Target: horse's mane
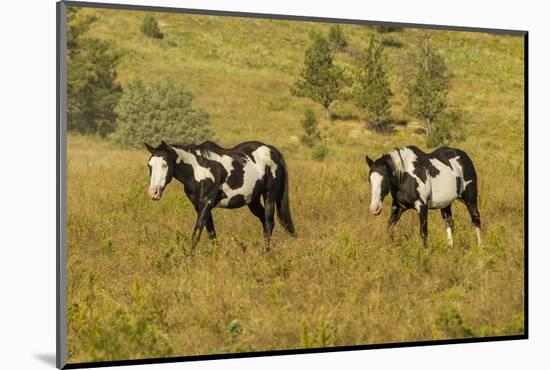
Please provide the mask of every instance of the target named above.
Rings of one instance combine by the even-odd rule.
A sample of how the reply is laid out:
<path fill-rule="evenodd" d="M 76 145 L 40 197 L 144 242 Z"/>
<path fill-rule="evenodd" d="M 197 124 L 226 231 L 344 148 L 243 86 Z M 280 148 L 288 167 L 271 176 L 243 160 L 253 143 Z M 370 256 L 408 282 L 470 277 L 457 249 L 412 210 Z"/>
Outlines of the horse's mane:
<path fill-rule="evenodd" d="M 403 159 L 400 152 L 401 148 L 394 148 L 393 150 L 389 152 L 389 155 L 392 162 L 394 171 L 396 176 L 401 177 L 401 176 L 405 170 Z"/>
<path fill-rule="evenodd" d="M 220 152 L 224 150 L 224 148 L 223 148 L 217 144 L 211 141 L 206 141 L 202 143 L 197 145 L 193 145 L 194 154 L 197 154 L 207 159 L 212 159 L 212 154 L 219 155 L 221 154 L 216 152 Z"/>
<path fill-rule="evenodd" d="M 217 149 L 221 149 L 221 147 L 215 143 L 210 141 L 206 141 L 200 144 L 185 144 L 181 143 L 177 144 L 169 144 L 171 147 L 186 151 L 191 154 L 195 155 L 195 156 L 199 155 L 199 156 L 208 158 L 212 151 L 207 147 L 213 147 Z"/>

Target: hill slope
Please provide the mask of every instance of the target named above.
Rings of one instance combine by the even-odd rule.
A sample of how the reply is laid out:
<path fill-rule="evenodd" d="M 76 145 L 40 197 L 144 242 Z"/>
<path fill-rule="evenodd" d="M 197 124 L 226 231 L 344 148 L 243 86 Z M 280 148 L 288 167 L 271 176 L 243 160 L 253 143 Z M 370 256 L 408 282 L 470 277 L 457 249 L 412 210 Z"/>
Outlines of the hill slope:
<path fill-rule="evenodd" d="M 288 91 L 302 68 L 305 49 L 310 45 L 310 32 L 323 32 L 327 35 L 330 24 L 319 23 L 159 13 L 154 13 L 165 36 L 162 40 L 147 38 L 138 30 L 144 14 L 140 12 L 85 9 L 99 16 L 89 35 L 112 40 L 126 53 L 118 70 L 122 84 L 137 75 L 145 80 L 171 77 L 187 85 L 196 97 L 196 103 L 211 114 L 218 141 L 226 146 L 245 139 L 265 140 L 293 152 L 301 150 L 294 145 L 291 137 L 301 135 L 299 121 L 305 107 L 312 107 L 322 116 L 320 108 L 308 100 L 292 97 Z M 523 130 L 523 37 L 474 33 L 441 31 L 436 33 L 433 44 L 443 54 L 454 76 L 449 104 L 469 113 L 470 122 L 464 122 L 464 133 L 467 139 L 461 146 L 468 150 L 488 146 L 497 153 L 487 157 L 494 160 L 511 159 L 499 151 L 507 146 L 515 156 L 522 154 Z M 423 146 L 424 140 L 411 129 L 399 127 L 394 137 L 379 137 L 366 131 L 355 109 L 347 103 L 336 103 L 334 111 L 347 120 L 323 123 L 330 148 L 346 157 L 356 150 L 342 147 L 348 145 L 363 151 L 375 152 L 406 143 Z M 414 47 L 418 29 L 406 29 L 381 36 L 403 46 L 386 48 L 389 58 L 388 72 L 395 93 L 393 111 L 394 117 L 412 120 L 403 111 L 404 99 L 402 86 L 407 56 Z M 351 72 L 358 55 L 366 49 L 370 35 L 375 32 L 371 26 L 343 25 L 343 32 L 349 40 L 348 51 L 335 53 L 336 62 Z"/>

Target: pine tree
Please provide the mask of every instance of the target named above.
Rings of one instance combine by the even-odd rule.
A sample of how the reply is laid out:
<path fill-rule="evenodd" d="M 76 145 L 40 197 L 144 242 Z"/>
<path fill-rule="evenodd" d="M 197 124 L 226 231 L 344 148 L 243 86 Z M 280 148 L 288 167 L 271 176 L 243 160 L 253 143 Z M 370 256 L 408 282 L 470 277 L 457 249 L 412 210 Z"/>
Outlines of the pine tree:
<path fill-rule="evenodd" d="M 361 110 L 366 120 L 372 128 L 377 128 L 390 113 L 391 105 L 390 99 L 393 95 L 384 68 L 386 62 L 383 45 L 372 36 L 370 42 L 365 58 L 361 65 L 355 74 L 355 82 L 352 94 L 355 105 Z"/>
<path fill-rule="evenodd" d="M 336 47 L 336 48 L 341 50 L 346 48 L 348 44 L 348 43 L 343 33 L 341 26 L 337 24 L 333 24 L 335 25 L 332 25 L 329 31 L 328 38 L 329 42 Z"/>
<path fill-rule="evenodd" d="M 87 32 L 91 24 L 97 20 L 97 17 L 90 15 L 79 15 L 79 8 L 73 7 L 67 7 L 67 50 L 69 57 L 73 57 L 77 53 L 79 49 L 79 42 L 80 36 Z"/>
<path fill-rule="evenodd" d="M 153 38 L 159 38 L 159 39 L 163 38 L 163 33 L 160 32 L 160 29 L 158 23 L 155 18 L 151 15 L 149 14 L 145 14 L 142 23 L 140 27 L 141 32 L 142 32 L 147 36 Z"/>
<path fill-rule="evenodd" d="M 447 106 L 447 98 L 450 87 L 451 74 L 449 73 L 443 57 L 434 50 L 431 44 L 431 34 L 426 33 L 419 39 L 419 44 L 421 52 L 419 56 L 416 60 L 416 67 L 417 71 L 415 76 L 407 86 L 406 91 L 407 98 L 406 111 L 412 115 L 425 121 L 427 126 L 426 135 L 430 136 L 434 122 Z"/>
<path fill-rule="evenodd" d="M 300 137 L 303 144 L 309 147 L 314 147 L 317 142 L 321 139 L 320 133 L 318 127 L 318 122 L 317 118 L 315 114 L 310 108 L 304 111 L 304 116 L 301 122 L 302 127 L 304 130 L 304 134 Z"/>
<path fill-rule="evenodd" d="M 331 52 L 327 41 L 323 36 L 316 34 L 314 38 L 312 45 L 306 50 L 304 63 L 305 65 L 300 77 L 291 88 L 291 93 L 296 96 L 301 97 L 307 97 L 322 105 L 326 112 L 327 118 L 331 118 L 330 106 L 332 102 L 342 97 L 342 88 L 348 83 L 341 68 L 334 64 Z"/>
<path fill-rule="evenodd" d="M 114 45 L 110 42 L 84 36 L 87 31 L 96 18 L 92 16 L 82 16 L 78 14 L 78 8 L 69 7 L 67 18 L 68 22 L 67 39 L 67 61 L 68 65 L 67 80 L 68 129 L 84 133 L 95 133 L 104 136 L 113 131 L 116 118 L 114 109 L 123 89 L 117 81 L 116 68 L 122 55 L 114 49 Z"/>

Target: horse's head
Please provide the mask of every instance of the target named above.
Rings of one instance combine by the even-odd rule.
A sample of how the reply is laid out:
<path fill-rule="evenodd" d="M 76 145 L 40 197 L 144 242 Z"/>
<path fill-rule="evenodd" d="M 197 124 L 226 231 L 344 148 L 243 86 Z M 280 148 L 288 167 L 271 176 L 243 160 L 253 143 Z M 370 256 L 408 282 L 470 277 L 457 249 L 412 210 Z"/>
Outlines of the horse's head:
<path fill-rule="evenodd" d="M 388 155 L 384 155 L 374 161 L 366 155 L 366 161 L 369 167 L 369 180 L 371 187 L 371 199 L 370 210 L 373 215 L 379 215 L 382 210 L 382 205 L 384 199 L 390 191 L 390 177 L 392 173 L 389 161 Z"/>
<path fill-rule="evenodd" d="M 174 174 L 174 170 L 177 156 L 174 150 L 167 145 L 163 140 L 158 147 L 153 147 L 146 143 L 145 145 L 151 154 L 148 163 L 150 178 L 150 184 L 148 190 L 149 197 L 154 200 L 159 200 L 165 187 L 171 181 Z"/>

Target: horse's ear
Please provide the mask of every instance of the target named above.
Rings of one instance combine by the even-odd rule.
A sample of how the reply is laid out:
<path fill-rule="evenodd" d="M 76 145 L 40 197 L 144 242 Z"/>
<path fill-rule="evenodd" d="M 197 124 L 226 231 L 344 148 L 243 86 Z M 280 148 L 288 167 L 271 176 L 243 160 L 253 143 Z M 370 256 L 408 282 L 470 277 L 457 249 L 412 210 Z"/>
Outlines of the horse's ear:
<path fill-rule="evenodd" d="M 367 163 L 369 167 L 373 167 L 372 166 L 374 162 L 367 154 L 365 158 Z"/>
<path fill-rule="evenodd" d="M 155 148 L 151 146 L 147 143 L 144 143 L 144 144 L 150 153 L 151 153 L 152 155 L 155 150 Z"/>
<path fill-rule="evenodd" d="M 166 147 L 167 145 L 167 143 L 163 140 L 161 140 L 161 142 L 160 146 L 162 147 Z"/>

